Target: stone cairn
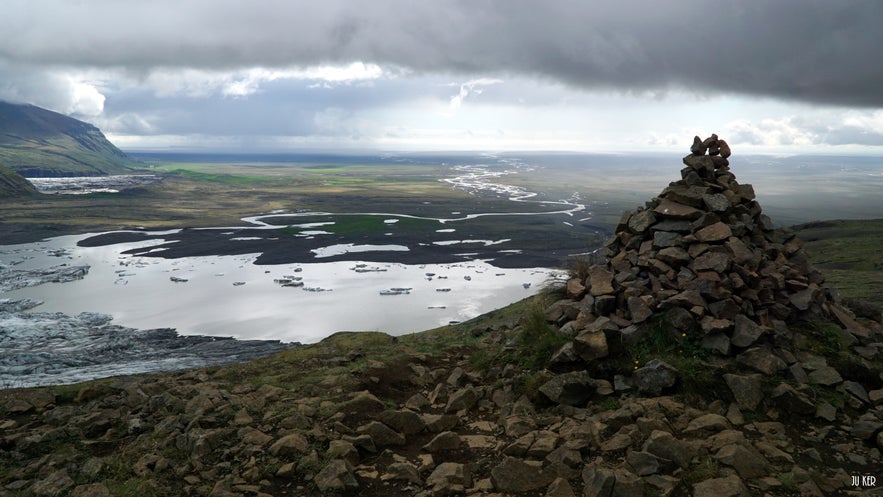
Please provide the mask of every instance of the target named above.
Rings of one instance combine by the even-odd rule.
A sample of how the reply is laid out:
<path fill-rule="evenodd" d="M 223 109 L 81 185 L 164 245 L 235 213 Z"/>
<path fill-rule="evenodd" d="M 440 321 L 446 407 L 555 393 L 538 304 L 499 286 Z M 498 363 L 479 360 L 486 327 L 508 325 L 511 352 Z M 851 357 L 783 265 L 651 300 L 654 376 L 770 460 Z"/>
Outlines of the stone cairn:
<path fill-rule="evenodd" d="M 846 325 L 854 323 L 846 310 L 832 301 L 821 274 L 812 267 L 799 239 L 788 229 L 776 229 L 757 203 L 752 185 L 738 183 L 729 166 L 730 146 L 715 134 L 705 140 L 695 137 L 679 181 L 673 182 L 657 196 L 633 212 L 625 212 L 615 228 L 615 234 L 595 256 L 604 262 L 587 267 L 584 278 L 571 278 L 566 284 L 566 298 L 546 309 L 546 319 L 560 326 L 560 332 L 574 338 L 552 357 L 551 368 L 562 370 L 617 354 L 616 348 L 641 339 L 652 331 L 655 315 L 668 322 L 668 331 L 679 336 L 701 337 L 698 345 L 719 357 L 736 357 L 739 362 L 770 375 L 785 367 L 780 350 L 790 348 L 789 323 L 832 314 Z M 658 394 L 663 386 L 638 384 L 639 389 Z M 667 365 L 654 361 L 652 367 L 666 369 Z"/>

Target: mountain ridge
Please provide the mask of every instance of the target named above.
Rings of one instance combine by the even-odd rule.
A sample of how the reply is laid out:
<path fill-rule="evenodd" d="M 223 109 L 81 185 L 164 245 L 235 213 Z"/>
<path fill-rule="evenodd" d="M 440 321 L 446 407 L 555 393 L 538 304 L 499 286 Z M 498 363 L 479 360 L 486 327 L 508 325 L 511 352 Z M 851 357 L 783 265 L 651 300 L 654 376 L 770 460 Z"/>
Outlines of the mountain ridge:
<path fill-rule="evenodd" d="M 109 141 L 99 129 L 93 125 L 56 112 L 29 104 L 15 104 L 0 100 L 0 162 L 20 175 L 33 177 L 89 176 L 125 173 L 137 163 Z"/>

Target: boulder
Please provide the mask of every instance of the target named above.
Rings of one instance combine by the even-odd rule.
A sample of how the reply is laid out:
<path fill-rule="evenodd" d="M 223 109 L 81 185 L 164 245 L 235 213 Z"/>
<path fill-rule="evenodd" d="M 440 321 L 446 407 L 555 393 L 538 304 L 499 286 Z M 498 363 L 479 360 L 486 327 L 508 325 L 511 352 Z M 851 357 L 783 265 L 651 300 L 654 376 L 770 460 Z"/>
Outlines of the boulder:
<path fill-rule="evenodd" d="M 636 388 L 641 392 L 653 395 L 660 395 L 665 388 L 671 387 L 678 381 L 678 372 L 674 367 L 659 359 L 653 359 L 644 366 L 636 370 L 633 375 Z"/>
<path fill-rule="evenodd" d="M 559 404 L 578 406 L 584 406 L 589 399 L 595 392 L 597 385 L 597 381 L 590 377 L 588 371 L 582 370 L 557 375 L 539 388 L 540 393 L 544 395 L 550 400 Z"/>
<path fill-rule="evenodd" d="M 320 491 L 324 494 L 354 490 L 359 487 L 358 483 L 353 473 L 352 467 L 346 461 L 339 459 L 334 459 L 327 464 L 314 478 L 314 482 Z"/>
<path fill-rule="evenodd" d="M 513 457 L 506 457 L 502 462 L 491 470 L 491 481 L 496 491 L 518 493 L 531 491 L 548 486 L 557 477 L 553 471 L 545 470 L 540 462 L 529 462 Z"/>

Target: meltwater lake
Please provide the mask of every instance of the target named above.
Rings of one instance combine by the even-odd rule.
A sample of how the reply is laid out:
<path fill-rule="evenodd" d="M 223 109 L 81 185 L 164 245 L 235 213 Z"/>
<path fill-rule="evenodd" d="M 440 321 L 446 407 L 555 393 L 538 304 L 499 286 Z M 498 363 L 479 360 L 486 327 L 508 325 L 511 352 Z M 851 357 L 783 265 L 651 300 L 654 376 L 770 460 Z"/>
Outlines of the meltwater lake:
<path fill-rule="evenodd" d="M 368 262 L 357 260 L 300 264 L 254 265 L 257 254 L 170 259 L 124 255 L 125 250 L 148 247 L 158 241 L 116 244 L 98 247 L 77 247 L 77 242 L 89 235 L 61 237 L 38 243 L 0 247 L 0 263 L 22 270 L 60 265 L 89 266 L 89 271 L 81 280 L 22 288 L 1 294 L 4 299 L 30 299 L 44 301 L 35 311 L 74 314 L 84 311 L 111 314 L 115 324 L 136 328 L 175 327 L 180 333 L 308 343 L 317 341 L 337 331 L 380 331 L 396 334 L 418 331 L 468 319 L 529 296 L 562 274 L 546 268 L 501 269 L 481 261 L 465 261 L 461 263 L 416 265 Z"/>

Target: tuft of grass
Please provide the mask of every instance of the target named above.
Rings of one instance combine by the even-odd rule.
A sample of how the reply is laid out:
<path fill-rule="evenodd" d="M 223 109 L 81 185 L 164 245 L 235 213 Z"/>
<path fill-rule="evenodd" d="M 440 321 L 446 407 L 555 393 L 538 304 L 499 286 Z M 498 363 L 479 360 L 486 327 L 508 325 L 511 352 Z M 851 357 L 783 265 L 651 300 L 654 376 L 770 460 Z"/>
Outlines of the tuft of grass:
<path fill-rule="evenodd" d="M 567 337 L 560 334 L 550 325 L 546 322 L 542 306 L 536 303 L 526 312 L 521 326 L 515 338 L 515 348 L 513 360 L 524 369 L 535 371 L 544 369 L 548 364 L 553 354 L 568 341 Z"/>

